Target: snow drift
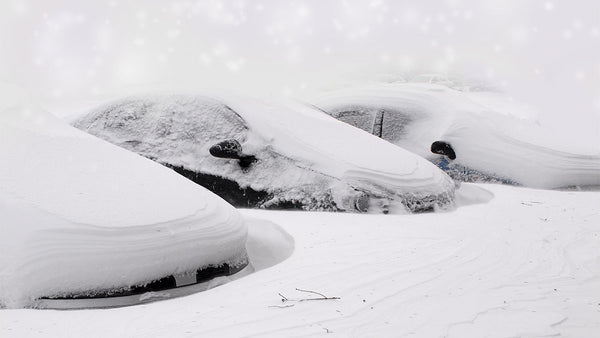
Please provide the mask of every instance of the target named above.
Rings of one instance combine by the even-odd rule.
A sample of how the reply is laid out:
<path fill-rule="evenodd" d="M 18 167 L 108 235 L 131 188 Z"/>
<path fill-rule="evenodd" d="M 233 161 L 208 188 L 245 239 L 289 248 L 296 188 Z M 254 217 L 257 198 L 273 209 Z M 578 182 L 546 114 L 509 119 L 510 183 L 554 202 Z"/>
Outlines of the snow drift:
<path fill-rule="evenodd" d="M 297 207 L 310 210 L 388 211 L 403 210 L 419 211 L 432 209 L 436 205 L 452 205 L 454 184 L 446 174 L 424 159 L 338 121 L 314 109 L 295 103 L 268 103 L 237 97 L 217 98 L 193 95 L 155 95 L 123 99 L 95 110 L 75 122 L 76 127 L 173 168 L 218 193 L 235 205 L 249 207 Z M 232 158 L 217 158 L 208 151 L 216 144 L 219 150 L 215 154 L 229 147 L 236 147 Z M 235 198 L 230 195 L 238 186 L 241 192 Z"/>
<path fill-rule="evenodd" d="M 502 182 L 540 188 L 561 188 L 577 186 L 600 186 L 600 154 L 588 153 L 559 149 L 560 145 L 553 144 L 552 135 L 547 135 L 534 123 L 515 111 L 506 111 L 504 106 L 500 111 L 491 109 L 498 103 L 492 98 L 459 91 L 435 84 L 400 83 L 396 84 L 376 84 L 330 92 L 315 101 L 316 105 L 334 117 L 357 127 L 375 134 L 397 145 L 436 162 L 455 178 L 465 180 Z M 432 143 L 440 140 L 449 143 L 456 153 L 456 159 L 450 162 L 430 153 Z"/>
<path fill-rule="evenodd" d="M 236 210 L 217 196 L 151 161 L 82 132 L 34 108 L 12 108 L 0 112 L 0 306 L 11 307 L 33 306 L 37 298 L 84 294 L 141 285 L 165 276 L 179 274 L 210 266 L 240 266 L 246 264 L 245 244 L 247 231 L 245 223 Z"/>

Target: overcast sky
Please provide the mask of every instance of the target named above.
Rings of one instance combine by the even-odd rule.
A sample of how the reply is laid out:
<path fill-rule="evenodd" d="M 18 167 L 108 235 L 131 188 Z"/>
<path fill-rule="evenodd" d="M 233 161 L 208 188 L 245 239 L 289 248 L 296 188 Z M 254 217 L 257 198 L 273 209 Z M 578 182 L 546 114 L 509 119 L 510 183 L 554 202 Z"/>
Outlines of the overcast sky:
<path fill-rule="evenodd" d="M 278 0 L 123 1 L 51 1 L 5 0 L 0 7 L 0 81 L 21 86 L 43 102 L 104 99 L 147 89 L 180 90 L 199 90 L 205 88 L 217 88 L 261 95 L 284 95 L 307 98 L 329 89 L 353 83 L 409 78 L 417 74 L 434 72 L 471 80 L 484 81 L 533 106 L 553 121 L 570 121 L 575 129 L 579 123 L 587 133 L 600 131 L 600 3 L 593 1 L 541 1 L 537 0 L 493 1 L 442 0 L 438 1 L 358 1 L 342 0 L 288 1 Z"/>

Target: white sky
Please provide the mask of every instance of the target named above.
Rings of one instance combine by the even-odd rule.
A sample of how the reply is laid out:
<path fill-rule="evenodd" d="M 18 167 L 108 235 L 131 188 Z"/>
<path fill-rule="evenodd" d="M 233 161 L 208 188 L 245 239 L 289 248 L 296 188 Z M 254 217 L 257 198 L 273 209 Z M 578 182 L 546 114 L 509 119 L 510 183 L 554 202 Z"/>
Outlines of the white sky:
<path fill-rule="evenodd" d="M 21 86 L 41 101 L 47 103 L 103 99 L 148 89 L 187 90 L 218 88 L 263 95 L 288 95 L 304 98 L 344 84 L 403 77 L 425 72 L 436 72 L 485 81 L 506 91 L 517 99 L 538 109 L 547 126 L 562 127 L 569 126 L 572 131 L 594 136 L 600 133 L 600 3 L 594 1 L 480 0 L 394 1 L 390 0 L 358 1 L 345 0 L 315 1 L 222 1 L 212 0 L 190 1 L 117 0 L 109 1 L 53 1 L 5 0 L 0 6 L 0 81 Z"/>

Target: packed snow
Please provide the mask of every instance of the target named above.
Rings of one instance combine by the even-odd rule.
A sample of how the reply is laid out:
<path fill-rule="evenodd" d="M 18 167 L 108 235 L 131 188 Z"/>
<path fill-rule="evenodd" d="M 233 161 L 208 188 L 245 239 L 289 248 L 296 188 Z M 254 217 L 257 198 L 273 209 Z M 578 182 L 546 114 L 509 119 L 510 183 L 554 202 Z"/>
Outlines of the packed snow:
<path fill-rule="evenodd" d="M 34 306 L 37 298 L 87 294 L 142 285 L 162 277 L 189 272 L 203 267 L 223 265 L 238 266 L 246 263 L 245 241 L 247 232 L 245 222 L 236 210 L 217 196 L 154 162 L 98 139 L 76 129 L 33 106 L 6 107 L 0 112 L 0 283 L 0 306 L 9 307 Z"/>
<path fill-rule="evenodd" d="M 499 105 L 498 95 L 463 92 L 436 84 L 394 83 L 390 84 L 374 84 L 349 88 L 330 92 L 315 100 L 317 106 L 339 119 L 369 132 L 378 132 L 373 129 L 379 119 L 383 120 L 381 137 L 395 144 L 438 163 L 442 162 L 444 168 L 456 178 L 471 180 L 481 179 L 508 182 L 525 186 L 542 188 L 600 187 L 600 135 L 596 136 L 591 145 L 574 149 L 576 142 L 565 140 L 558 135 L 552 135 L 536 124 L 531 112 L 522 108 L 515 109 L 516 105 Z M 456 153 L 456 159 L 447 164 L 437 155 L 430 153 L 431 144 L 436 141 L 444 141 L 450 144 Z"/>
<path fill-rule="evenodd" d="M 594 337 L 600 330 L 600 194 L 596 192 L 572 192 L 537 190 L 501 185 L 462 184 L 456 195 L 461 207 L 452 212 L 411 215 L 368 215 L 340 213 L 240 210 L 246 218 L 250 218 L 248 243 L 263 243 L 262 247 L 248 248 L 249 259 L 276 262 L 288 256 L 292 237 L 296 246 L 290 257 L 280 263 L 217 288 L 186 297 L 137 306 L 107 310 L 65 311 L 3 310 L 0 314 L 0 335 L 11 337 L 34 336 L 93 336 L 166 337 L 191 335 L 229 337 L 265 337 L 333 335 L 356 337 L 537 337 L 541 336 Z M 309 290 L 340 299 L 305 301 L 299 300 L 322 297 L 295 289 Z M 279 225 L 280 229 L 271 223 L 256 220 L 262 218 Z"/>
<path fill-rule="evenodd" d="M 304 209 L 313 210 L 387 211 L 396 212 L 428 210 L 436 206 L 451 206 L 453 201 L 454 183 L 446 174 L 422 158 L 336 120 L 317 110 L 294 102 L 263 101 L 229 95 L 217 98 L 192 95 L 155 95 L 124 99 L 99 108 L 75 122 L 75 126 L 108 141 L 172 167 L 182 167 L 193 172 L 218 176 L 236 182 L 241 186 L 269 193 L 269 198 L 259 206 L 266 207 L 290 201 L 301 203 Z M 255 156 L 258 161 L 245 170 L 235 161 L 211 156 L 208 149 L 217 143 L 231 139 L 241 143 L 243 154 Z M 365 194 L 370 198 L 363 202 Z M 369 204 L 364 206 L 356 206 L 361 203 Z"/>

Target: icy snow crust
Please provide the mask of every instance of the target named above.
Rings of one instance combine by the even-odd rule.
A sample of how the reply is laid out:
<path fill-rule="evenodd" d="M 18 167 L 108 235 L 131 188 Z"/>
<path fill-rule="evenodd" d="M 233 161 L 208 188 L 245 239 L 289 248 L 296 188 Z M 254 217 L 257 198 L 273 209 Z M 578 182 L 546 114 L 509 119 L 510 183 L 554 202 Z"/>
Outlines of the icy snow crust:
<path fill-rule="evenodd" d="M 434 84 L 378 84 L 335 91 L 316 100 L 316 105 L 333 116 L 359 128 L 377 134 L 378 130 L 373 130 L 379 113 L 384 112 L 382 138 L 435 162 L 455 178 L 470 181 L 486 181 L 501 182 L 540 188 L 562 188 L 578 186 L 600 187 L 600 155 L 577 153 L 558 150 L 555 145 L 540 144 L 532 140 L 551 140 L 551 135 L 544 135 L 538 126 L 517 112 L 496 111 L 481 103 L 486 101 L 485 97 L 475 96 L 476 100 L 470 98 L 470 94 Z M 450 143 L 458 157 L 447 166 L 441 156 L 430 154 L 431 143 L 440 140 Z"/>
<path fill-rule="evenodd" d="M 149 160 L 105 142 L 65 124 L 51 116 L 33 109 L 12 109 L 0 112 L 0 232 L 0 306 L 11 307 L 31 306 L 36 298 L 74 294 L 85 294 L 140 285 L 162 277 L 191 271 L 208 266 L 245 264 L 246 225 L 236 210 L 217 196 Z"/>
<path fill-rule="evenodd" d="M 268 103 L 237 97 L 221 97 L 215 98 L 191 95 L 156 95 L 124 99 L 96 110 L 75 122 L 75 126 L 99 137 L 162 163 L 201 173 L 222 177 L 254 190 L 268 192 L 269 198 L 259 206 L 266 207 L 288 203 L 298 203 L 307 210 L 337 210 L 364 211 L 359 203 L 368 203 L 368 210 L 421 210 L 431 208 L 435 205 L 451 205 L 453 198 L 454 184 L 448 176 L 426 160 L 336 120 L 314 109 L 295 103 L 284 102 Z M 208 150 L 213 144 L 233 138 L 242 144 L 244 154 L 254 156 L 259 160 L 243 171 L 236 160 L 211 157 Z"/>

